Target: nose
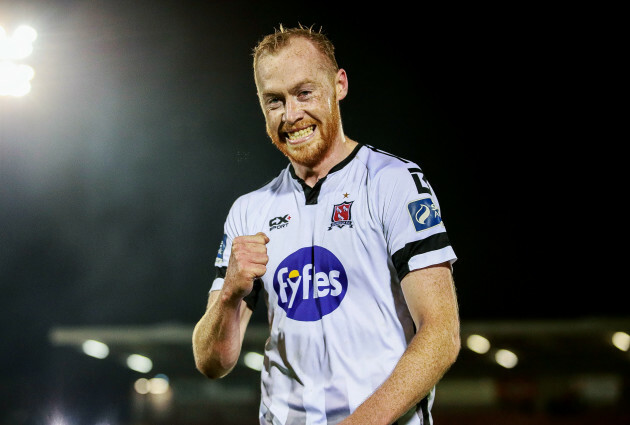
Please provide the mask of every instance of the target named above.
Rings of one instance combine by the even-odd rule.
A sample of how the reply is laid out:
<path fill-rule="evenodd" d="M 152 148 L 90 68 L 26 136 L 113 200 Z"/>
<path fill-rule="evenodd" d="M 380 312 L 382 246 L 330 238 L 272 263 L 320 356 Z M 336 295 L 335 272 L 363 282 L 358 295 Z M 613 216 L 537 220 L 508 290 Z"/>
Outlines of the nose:
<path fill-rule="evenodd" d="M 303 116 L 303 111 L 296 100 L 290 98 L 286 100 L 284 113 L 282 118 L 284 122 L 291 125 L 295 123 L 300 120 Z"/>

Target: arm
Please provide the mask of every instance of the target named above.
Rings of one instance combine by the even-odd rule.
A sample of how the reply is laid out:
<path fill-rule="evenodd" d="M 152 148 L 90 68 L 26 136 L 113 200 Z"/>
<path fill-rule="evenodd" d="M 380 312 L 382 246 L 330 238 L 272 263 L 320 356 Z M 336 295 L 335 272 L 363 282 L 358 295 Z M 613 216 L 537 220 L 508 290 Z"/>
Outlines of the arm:
<path fill-rule="evenodd" d="M 449 263 L 439 265 L 413 271 L 407 274 L 401 283 L 405 298 L 417 330 L 415 335 L 388 379 L 341 424 L 345 425 L 362 424 L 391 424 L 424 398 L 454 362 L 459 352 L 460 345 L 458 307 Z"/>
<path fill-rule="evenodd" d="M 195 326 L 193 334 L 193 352 L 197 369 L 208 377 L 213 379 L 225 376 L 233 369 L 239 357 L 244 335 L 252 313 L 243 300 L 231 300 L 222 294 L 223 291 L 212 291 L 209 296 L 206 312 Z"/>
<path fill-rule="evenodd" d="M 195 326 L 193 333 L 193 352 L 197 369 L 208 377 L 213 379 L 225 376 L 234 368 L 239 357 L 245 332 L 252 313 L 243 300 L 252 290 L 254 280 L 265 274 L 268 257 L 266 251 L 266 243 L 270 242 L 266 235 L 260 233 L 252 236 L 243 236 L 235 238 L 232 243 L 232 248 L 223 286 L 220 291 L 212 291 L 209 296 L 207 309 L 205 313 Z"/>

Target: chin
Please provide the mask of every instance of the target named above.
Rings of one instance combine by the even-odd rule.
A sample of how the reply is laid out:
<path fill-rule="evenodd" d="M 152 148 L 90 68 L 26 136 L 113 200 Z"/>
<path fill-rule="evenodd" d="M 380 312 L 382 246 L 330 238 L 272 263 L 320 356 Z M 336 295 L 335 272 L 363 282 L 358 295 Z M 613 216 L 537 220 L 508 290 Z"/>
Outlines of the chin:
<path fill-rule="evenodd" d="M 286 142 L 282 141 L 273 136 L 272 140 L 274 145 L 288 158 L 293 162 L 311 168 L 315 167 L 328 153 L 332 145 L 329 141 L 319 139 L 304 144 L 289 148 Z"/>
<path fill-rule="evenodd" d="M 332 119 L 326 124 L 322 126 L 318 126 L 319 133 L 312 139 L 302 144 L 290 147 L 280 133 L 272 131 L 267 127 L 267 133 L 275 146 L 288 158 L 293 162 L 309 168 L 313 168 L 319 164 L 328 154 L 334 145 L 334 141 L 340 131 L 340 125 L 338 119 L 334 119 L 339 115 L 333 113 Z"/>

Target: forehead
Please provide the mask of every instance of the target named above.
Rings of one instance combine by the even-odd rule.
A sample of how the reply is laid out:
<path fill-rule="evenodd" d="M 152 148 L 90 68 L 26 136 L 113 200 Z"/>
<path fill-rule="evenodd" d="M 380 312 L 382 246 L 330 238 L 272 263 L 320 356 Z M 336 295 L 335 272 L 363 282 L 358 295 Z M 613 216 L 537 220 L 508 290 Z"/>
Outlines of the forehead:
<path fill-rule="evenodd" d="M 265 91 L 275 89 L 277 85 L 285 85 L 298 84 L 302 81 L 306 80 L 313 81 L 319 81 L 325 79 L 330 70 L 327 66 L 327 59 L 311 42 L 303 38 L 297 38 L 290 41 L 289 44 L 273 54 L 266 53 L 258 59 L 256 70 L 256 81 L 260 91 Z"/>

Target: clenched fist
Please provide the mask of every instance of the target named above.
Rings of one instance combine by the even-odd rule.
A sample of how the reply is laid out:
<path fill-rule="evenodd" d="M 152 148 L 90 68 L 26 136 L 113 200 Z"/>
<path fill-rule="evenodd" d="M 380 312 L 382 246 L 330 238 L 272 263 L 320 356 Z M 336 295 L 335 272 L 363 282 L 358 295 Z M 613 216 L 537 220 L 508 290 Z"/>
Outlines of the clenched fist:
<path fill-rule="evenodd" d="M 255 235 L 237 237 L 233 239 L 229 262 L 224 280 L 223 293 L 228 299 L 239 300 L 245 297 L 252 291 L 254 280 L 263 276 L 266 271 L 266 265 L 269 259 L 267 252 L 266 244 L 270 241 L 264 233 L 260 232 Z"/>

